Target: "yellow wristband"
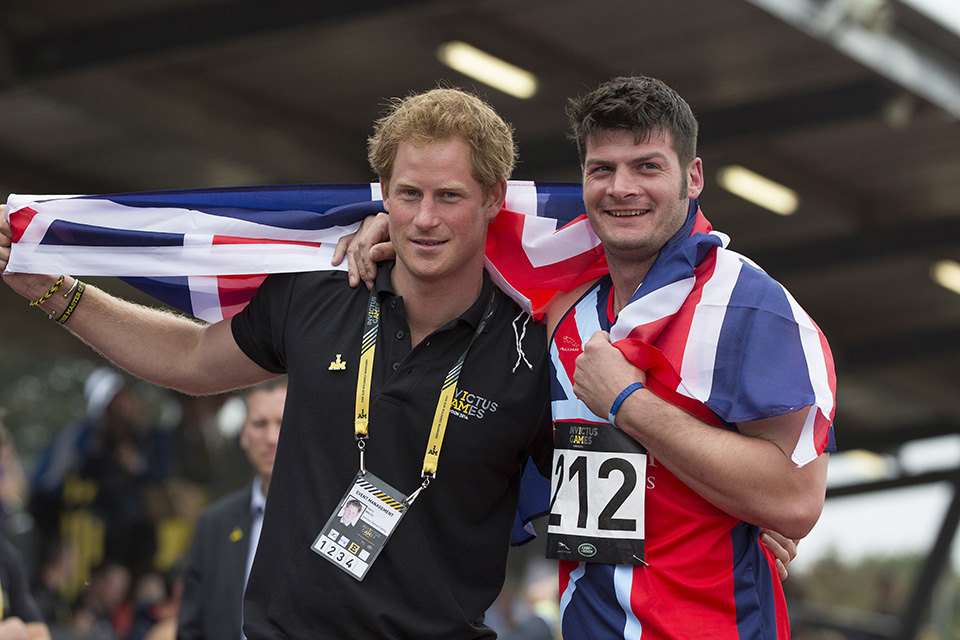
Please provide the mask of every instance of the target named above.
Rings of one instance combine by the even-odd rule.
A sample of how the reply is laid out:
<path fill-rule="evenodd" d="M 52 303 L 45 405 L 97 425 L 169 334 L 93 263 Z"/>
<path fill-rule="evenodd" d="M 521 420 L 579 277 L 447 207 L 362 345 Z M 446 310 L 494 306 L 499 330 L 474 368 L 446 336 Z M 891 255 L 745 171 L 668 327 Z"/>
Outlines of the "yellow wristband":
<path fill-rule="evenodd" d="M 43 304 L 47 300 L 57 291 L 64 280 L 66 276 L 61 275 L 53 286 L 42 296 L 38 299 L 30 302 L 30 306 L 38 306 Z"/>

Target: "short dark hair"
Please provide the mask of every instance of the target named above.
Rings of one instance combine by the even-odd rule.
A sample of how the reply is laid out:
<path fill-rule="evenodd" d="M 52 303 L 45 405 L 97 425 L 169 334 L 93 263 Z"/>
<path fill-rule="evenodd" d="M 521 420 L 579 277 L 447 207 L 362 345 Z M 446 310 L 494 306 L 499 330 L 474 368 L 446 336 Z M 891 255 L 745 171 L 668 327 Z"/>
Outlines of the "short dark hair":
<path fill-rule="evenodd" d="M 577 142 L 581 163 L 585 162 L 587 140 L 608 131 L 621 130 L 632 131 L 638 143 L 653 135 L 669 132 L 680 163 L 686 167 L 696 156 L 698 123 L 688 103 L 674 90 L 660 80 L 643 76 L 615 77 L 604 83 L 586 95 L 569 99 L 566 111 L 570 124 L 569 138 Z"/>

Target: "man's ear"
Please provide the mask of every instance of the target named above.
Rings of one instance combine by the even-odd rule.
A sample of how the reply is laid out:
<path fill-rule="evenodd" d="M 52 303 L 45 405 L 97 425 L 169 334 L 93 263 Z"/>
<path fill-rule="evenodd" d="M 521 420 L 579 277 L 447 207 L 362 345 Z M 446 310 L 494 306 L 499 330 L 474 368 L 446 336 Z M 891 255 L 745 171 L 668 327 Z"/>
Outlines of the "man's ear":
<path fill-rule="evenodd" d="M 389 181 L 385 181 L 381 180 L 380 185 L 381 197 L 383 202 L 384 210 L 389 214 L 389 200 L 388 196 L 389 192 Z"/>
<path fill-rule="evenodd" d="M 704 185 L 702 162 L 701 158 L 697 157 L 691 163 L 688 168 L 688 199 L 698 198 L 703 189 Z"/>
<path fill-rule="evenodd" d="M 488 191 L 484 214 L 487 219 L 488 223 L 492 222 L 503 206 L 505 201 L 507 185 L 506 180 L 500 180 Z"/>

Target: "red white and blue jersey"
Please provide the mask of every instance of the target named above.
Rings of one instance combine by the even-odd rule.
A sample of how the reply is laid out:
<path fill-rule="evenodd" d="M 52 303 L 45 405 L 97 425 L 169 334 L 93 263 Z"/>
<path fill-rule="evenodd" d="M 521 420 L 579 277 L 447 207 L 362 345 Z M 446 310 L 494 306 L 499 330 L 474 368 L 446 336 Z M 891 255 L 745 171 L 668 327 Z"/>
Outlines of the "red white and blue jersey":
<path fill-rule="evenodd" d="M 612 429 L 604 417 L 594 415 L 572 392 L 572 375 L 583 344 L 598 330 L 609 331 L 612 343 L 635 365 L 646 371 L 648 390 L 719 428 L 792 412 L 805 412 L 805 424 L 792 457 L 799 466 L 834 448 L 832 427 L 836 384 L 832 355 L 823 333 L 786 290 L 748 259 L 726 248 L 729 238 L 713 230 L 693 199 L 684 226 L 667 242 L 627 305 L 613 318 L 611 280 L 604 275 L 560 321 L 551 340 L 552 398 L 555 424 L 570 422 Z M 608 638 L 653 640 L 665 638 L 782 639 L 790 637 L 787 611 L 772 555 L 760 544 L 758 528 L 726 514 L 689 489 L 652 456 L 647 455 L 644 503 L 644 566 L 561 561 L 560 577 L 562 630 L 566 640 Z"/>
<path fill-rule="evenodd" d="M 789 639 L 789 626 L 784 598 L 772 555 L 758 542 L 759 529 L 726 514 L 689 489 L 653 457 L 648 455 L 645 488 L 645 560 L 649 566 L 617 565 L 560 561 L 560 603 L 563 635 L 567 640 L 610 638 L 653 640 L 670 638 L 753 639 Z M 616 428 L 592 413 L 571 391 L 575 359 L 582 351 L 582 346 L 597 330 L 612 330 L 612 283 L 607 275 L 595 284 L 564 317 L 551 339 L 551 365 L 554 420 L 580 422 L 607 429 Z"/>

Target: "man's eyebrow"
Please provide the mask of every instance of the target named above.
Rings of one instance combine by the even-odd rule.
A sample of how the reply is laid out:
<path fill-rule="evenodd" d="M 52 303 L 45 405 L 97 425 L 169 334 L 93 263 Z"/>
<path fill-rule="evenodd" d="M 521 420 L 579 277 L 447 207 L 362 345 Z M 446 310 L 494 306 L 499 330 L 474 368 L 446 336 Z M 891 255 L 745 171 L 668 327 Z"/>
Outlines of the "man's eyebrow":
<path fill-rule="evenodd" d="M 665 153 L 659 152 L 652 152 L 650 153 L 631 158 L 625 161 L 614 161 L 605 159 L 602 157 L 586 157 L 584 164 L 586 165 L 605 164 L 615 164 L 619 163 L 628 164 L 637 164 L 653 160 L 662 160 L 668 157 Z"/>
<path fill-rule="evenodd" d="M 442 184 L 434 189 L 436 191 L 462 191 L 468 188 L 465 182 L 456 181 L 454 182 Z M 420 186 L 407 180 L 397 179 L 392 182 L 392 185 L 401 188 L 406 188 L 421 189 Z"/>
<path fill-rule="evenodd" d="M 457 181 L 449 183 L 442 184 L 436 189 L 439 191 L 461 191 L 467 189 L 467 185 L 462 182 Z"/>

